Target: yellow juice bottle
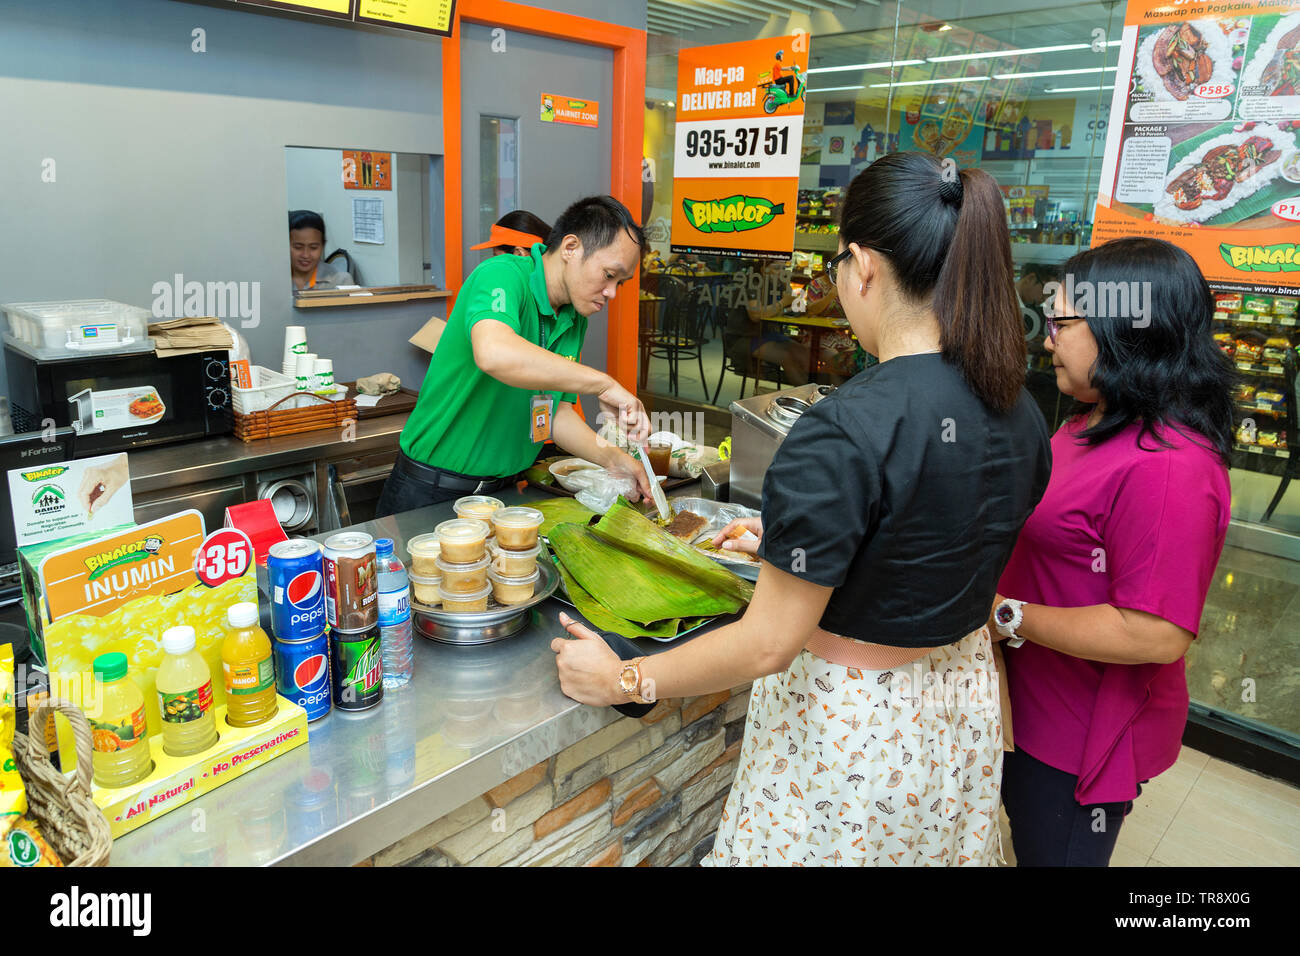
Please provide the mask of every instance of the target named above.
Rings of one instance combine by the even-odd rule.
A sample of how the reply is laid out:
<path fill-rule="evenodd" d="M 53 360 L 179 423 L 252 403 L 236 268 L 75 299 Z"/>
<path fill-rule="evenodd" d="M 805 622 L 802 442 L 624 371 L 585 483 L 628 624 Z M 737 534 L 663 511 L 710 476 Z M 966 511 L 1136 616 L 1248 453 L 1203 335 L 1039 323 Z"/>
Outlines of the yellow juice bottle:
<path fill-rule="evenodd" d="M 167 630 L 162 637 L 164 656 L 159 667 L 156 679 L 160 715 L 162 720 L 164 752 L 173 756 L 186 756 L 204 751 L 217 743 L 218 735 L 212 710 L 213 702 L 210 670 L 196 647 L 195 633 L 193 627 L 182 625 Z"/>
<path fill-rule="evenodd" d="M 128 674 L 128 660 L 124 653 L 110 652 L 96 657 L 92 663 L 96 679 L 102 683 L 97 717 L 88 717 L 94 742 L 93 760 L 93 779 L 97 785 L 113 788 L 125 787 L 146 778 L 153 767 L 145 722 L 145 700 L 142 692 Z"/>
<path fill-rule="evenodd" d="M 241 727 L 257 725 L 271 718 L 278 709 L 272 648 L 268 637 L 258 624 L 258 607 L 256 603 L 240 602 L 231 606 L 227 613 L 228 630 L 222 646 L 222 657 L 227 705 L 226 722 L 232 726 Z"/>

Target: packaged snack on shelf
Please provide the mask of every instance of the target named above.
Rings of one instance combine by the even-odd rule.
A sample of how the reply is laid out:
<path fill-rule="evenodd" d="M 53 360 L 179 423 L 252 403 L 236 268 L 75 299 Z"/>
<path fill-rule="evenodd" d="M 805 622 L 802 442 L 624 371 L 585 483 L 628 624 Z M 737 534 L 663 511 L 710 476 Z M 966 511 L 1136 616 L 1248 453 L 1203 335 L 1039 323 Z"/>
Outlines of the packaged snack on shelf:
<path fill-rule="evenodd" d="M 1273 311 L 1273 304 L 1269 297 L 1253 295 L 1242 296 L 1243 298 L 1241 310 L 1258 315 L 1270 315 Z"/>
<path fill-rule="evenodd" d="M 1215 293 L 1216 308 L 1222 310 L 1230 312 L 1240 311 L 1242 307 L 1242 296 L 1238 293 Z"/>
<path fill-rule="evenodd" d="M 1264 347 L 1261 353 L 1261 360 L 1268 364 L 1281 364 L 1284 360 L 1286 348 Z"/>
<path fill-rule="evenodd" d="M 1240 402 L 1249 403 L 1255 401 L 1256 391 L 1256 387 L 1250 384 L 1242 383 L 1237 386 L 1234 395 L 1236 401 Z"/>
<path fill-rule="evenodd" d="M 1262 431 L 1258 433 L 1257 444 L 1263 447 L 1270 448 L 1274 448 L 1278 447 L 1279 434 L 1276 432 L 1268 432 Z"/>
<path fill-rule="evenodd" d="M 1300 304 L 1300 299 L 1285 297 L 1275 297 L 1273 304 L 1273 315 L 1281 317 L 1295 317 L 1297 314 L 1297 309 Z"/>
<path fill-rule="evenodd" d="M 1243 339 L 1236 339 L 1235 357 L 1242 361 L 1257 362 L 1262 357 L 1262 346 L 1249 340 Z"/>
<path fill-rule="evenodd" d="M 41 833 L 37 822 L 28 816 L 19 819 L 4 838 L 3 845 L 0 849 L 0 868 L 60 867 L 64 865 Z"/>
<path fill-rule="evenodd" d="M 1255 391 L 1254 398 L 1255 404 L 1264 404 L 1272 406 L 1281 406 L 1285 404 L 1285 397 L 1283 393 L 1271 390 Z"/>
<path fill-rule="evenodd" d="M 1255 424 L 1248 419 L 1239 425 L 1236 434 L 1236 441 L 1245 445 L 1251 445 L 1256 444 L 1257 438 L 1257 432 Z"/>

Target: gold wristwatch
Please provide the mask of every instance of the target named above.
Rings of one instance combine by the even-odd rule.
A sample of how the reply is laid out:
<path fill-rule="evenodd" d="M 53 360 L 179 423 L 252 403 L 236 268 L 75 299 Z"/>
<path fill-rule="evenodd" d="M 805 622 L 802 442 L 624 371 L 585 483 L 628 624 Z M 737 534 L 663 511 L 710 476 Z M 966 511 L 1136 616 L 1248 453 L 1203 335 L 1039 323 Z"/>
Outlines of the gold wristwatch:
<path fill-rule="evenodd" d="M 620 691 L 629 697 L 631 701 L 640 704 L 649 704 L 653 702 L 642 697 L 640 693 L 641 679 L 640 665 L 647 657 L 642 657 L 630 661 L 624 662 L 619 676 L 618 683 Z"/>

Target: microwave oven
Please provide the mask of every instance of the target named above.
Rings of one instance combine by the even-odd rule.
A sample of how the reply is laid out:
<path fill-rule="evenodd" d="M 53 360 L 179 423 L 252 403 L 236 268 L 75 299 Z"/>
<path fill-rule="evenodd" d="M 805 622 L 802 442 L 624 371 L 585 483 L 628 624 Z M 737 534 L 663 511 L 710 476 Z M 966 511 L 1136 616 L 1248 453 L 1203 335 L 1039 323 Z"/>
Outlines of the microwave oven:
<path fill-rule="evenodd" d="M 160 358 L 151 350 L 54 359 L 43 358 L 6 336 L 4 346 L 11 412 L 16 433 L 70 425 L 76 432 L 76 458 L 231 433 L 234 425 L 228 352 L 221 349 Z"/>

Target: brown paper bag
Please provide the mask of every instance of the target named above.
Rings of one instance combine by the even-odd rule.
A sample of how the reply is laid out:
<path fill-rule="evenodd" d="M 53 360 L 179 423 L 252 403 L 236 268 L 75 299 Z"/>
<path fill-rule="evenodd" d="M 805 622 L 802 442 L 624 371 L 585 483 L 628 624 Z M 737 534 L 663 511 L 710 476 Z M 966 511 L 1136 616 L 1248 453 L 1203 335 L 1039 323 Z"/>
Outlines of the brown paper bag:
<path fill-rule="evenodd" d="M 412 344 L 432 354 L 435 350 L 438 342 L 447 324 L 445 319 L 434 315 L 427 323 L 408 340 Z"/>

